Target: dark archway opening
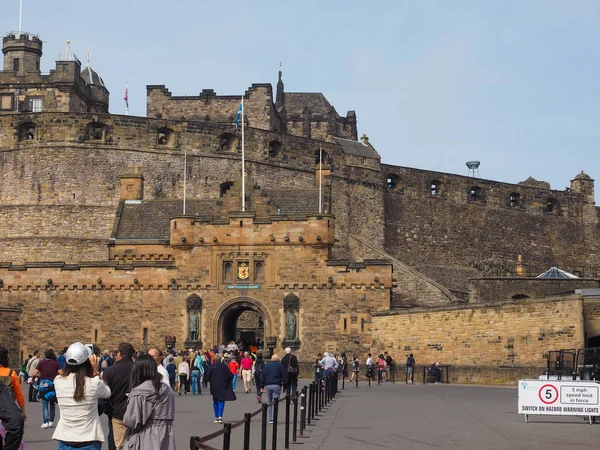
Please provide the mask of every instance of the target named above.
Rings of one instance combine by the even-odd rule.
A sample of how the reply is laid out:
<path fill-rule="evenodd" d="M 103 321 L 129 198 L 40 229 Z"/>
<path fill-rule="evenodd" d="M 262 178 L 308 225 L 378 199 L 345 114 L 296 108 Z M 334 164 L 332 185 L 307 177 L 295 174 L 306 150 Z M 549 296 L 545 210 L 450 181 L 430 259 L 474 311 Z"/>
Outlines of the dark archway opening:
<path fill-rule="evenodd" d="M 600 347 L 600 335 L 596 336 L 594 336 L 587 339 L 587 343 L 586 347 L 589 348 L 595 348 Z"/>
<path fill-rule="evenodd" d="M 232 306 L 224 313 L 222 321 L 221 337 L 222 343 L 228 343 L 232 341 L 239 342 L 240 340 L 247 345 L 256 345 L 264 342 L 264 317 L 260 310 L 252 304 L 245 302 L 241 302 Z"/>

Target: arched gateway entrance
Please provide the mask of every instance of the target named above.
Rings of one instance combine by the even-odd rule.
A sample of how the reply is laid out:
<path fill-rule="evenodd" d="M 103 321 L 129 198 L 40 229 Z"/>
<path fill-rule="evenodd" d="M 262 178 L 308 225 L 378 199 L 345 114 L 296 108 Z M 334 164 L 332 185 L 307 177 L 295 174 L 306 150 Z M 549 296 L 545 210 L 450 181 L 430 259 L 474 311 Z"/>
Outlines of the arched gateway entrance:
<path fill-rule="evenodd" d="M 243 297 L 232 300 L 221 307 L 217 314 L 217 322 L 215 330 L 215 342 L 218 344 L 233 341 L 237 341 L 241 339 L 249 343 L 256 342 L 259 338 L 263 343 L 271 328 L 270 321 L 267 313 L 259 302 L 253 299 Z"/>

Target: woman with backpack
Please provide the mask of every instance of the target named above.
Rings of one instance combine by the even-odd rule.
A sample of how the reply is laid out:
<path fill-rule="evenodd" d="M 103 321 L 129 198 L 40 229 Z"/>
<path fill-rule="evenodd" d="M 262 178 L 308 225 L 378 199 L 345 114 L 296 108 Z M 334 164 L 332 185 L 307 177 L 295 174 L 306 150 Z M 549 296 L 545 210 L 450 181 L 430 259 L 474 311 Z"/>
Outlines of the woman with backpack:
<path fill-rule="evenodd" d="M 111 398 L 111 389 L 98 377 L 98 357 L 92 354 L 84 344 L 78 342 L 70 345 L 65 353 L 65 367 L 64 374 L 54 379 L 56 395 L 60 410 L 60 418 L 52 438 L 58 441 L 58 450 L 78 449 L 95 450 L 101 449 L 105 438 L 98 412 L 98 400 Z"/>
<path fill-rule="evenodd" d="M 42 401 L 43 423 L 40 428 L 48 428 L 53 427 L 55 416 L 56 399 L 54 383 L 55 376 L 64 374 L 52 349 L 48 349 L 45 353 L 44 358 L 37 366 L 33 373 L 32 377 L 34 378 L 39 375 L 40 381 L 38 391 L 38 395 Z"/>
<path fill-rule="evenodd" d="M 0 421 L 0 448 L 2 448 L 2 440 L 4 436 L 6 440 L 6 448 L 15 448 L 19 447 L 23 433 L 23 421 L 26 420 L 25 409 L 25 403 L 19 380 L 19 376 L 9 367 L 8 354 L 8 349 L 0 344 L 0 385 L 4 386 L 3 393 L 0 397 L 0 420 L 4 417 L 6 427 Z M 16 404 L 18 404 L 22 418 L 19 415 Z"/>
<path fill-rule="evenodd" d="M 126 411 L 123 418 L 123 422 L 129 429 L 128 450 L 175 450 L 175 441 L 173 425 L 175 412 L 174 397 L 173 391 L 166 384 L 161 382 L 162 377 L 158 371 L 155 360 L 149 355 L 143 355 L 136 360 L 131 373 L 131 380 L 129 398 Z"/>

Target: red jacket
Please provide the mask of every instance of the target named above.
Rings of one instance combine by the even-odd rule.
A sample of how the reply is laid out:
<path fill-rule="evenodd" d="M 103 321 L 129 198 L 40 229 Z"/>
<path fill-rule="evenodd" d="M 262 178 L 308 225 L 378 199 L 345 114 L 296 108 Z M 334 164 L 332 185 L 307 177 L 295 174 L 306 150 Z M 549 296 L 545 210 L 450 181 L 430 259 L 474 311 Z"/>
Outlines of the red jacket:
<path fill-rule="evenodd" d="M 238 373 L 239 369 L 239 365 L 236 360 L 231 360 L 228 364 L 228 366 L 232 374 L 235 375 Z"/>

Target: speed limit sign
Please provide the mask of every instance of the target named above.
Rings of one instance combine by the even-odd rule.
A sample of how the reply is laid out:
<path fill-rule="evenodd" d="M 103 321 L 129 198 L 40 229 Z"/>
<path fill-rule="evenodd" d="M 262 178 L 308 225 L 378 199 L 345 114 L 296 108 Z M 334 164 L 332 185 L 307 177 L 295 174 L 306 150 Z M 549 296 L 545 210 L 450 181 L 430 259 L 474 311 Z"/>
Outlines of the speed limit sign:
<path fill-rule="evenodd" d="M 557 388 L 551 384 L 544 384 L 539 390 L 538 396 L 541 401 L 545 404 L 549 405 L 554 403 L 558 399 L 559 395 Z"/>

